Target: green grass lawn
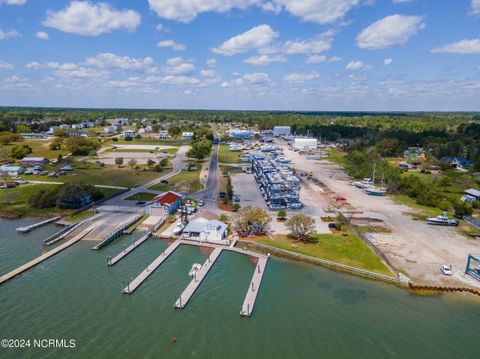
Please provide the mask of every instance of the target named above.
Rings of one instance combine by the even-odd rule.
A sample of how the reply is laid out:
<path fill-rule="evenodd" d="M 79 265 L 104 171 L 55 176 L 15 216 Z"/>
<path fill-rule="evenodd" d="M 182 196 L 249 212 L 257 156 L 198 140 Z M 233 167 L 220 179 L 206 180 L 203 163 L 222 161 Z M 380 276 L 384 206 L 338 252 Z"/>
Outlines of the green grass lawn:
<path fill-rule="evenodd" d="M 49 159 L 56 159 L 60 153 L 64 156 L 69 153 L 68 151 L 62 150 L 50 150 L 49 147 L 51 140 L 33 139 L 26 139 L 19 142 L 12 143 L 8 145 L 4 146 L 0 146 L 0 153 L 5 156 L 9 156 L 12 148 L 18 145 L 29 145 L 32 149 L 32 153 L 27 156 L 36 157 L 45 157 Z"/>
<path fill-rule="evenodd" d="M 162 149 L 156 150 L 136 149 L 125 149 L 119 148 L 115 149 L 111 148 L 106 149 L 104 152 L 109 152 L 128 153 L 149 153 L 151 152 L 160 154 L 161 153 L 165 153 L 169 154 L 174 155 L 178 152 L 179 148 L 175 147 L 175 148 Z"/>
<path fill-rule="evenodd" d="M 126 199 L 126 200 L 139 201 L 151 201 L 156 195 L 151 193 L 145 192 L 139 192 L 127 198 Z"/>
<path fill-rule="evenodd" d="M 229 150 L 229 146 L 224 144 L 219 145 L 218 159 L 220 163 L 241 163 L 240 156 L 241 156 L 241 152 L 233 152 Z"/>
<path fill-rule="evenodd" d="M 117 144 L 132 145 L 155 145 L 162 146 L 160 145 L 178 146 L 189 145 L 192 141 L 190 140 L 174 139 L 158 140 L 160 139 L 149 138 L 135 139 L 132 141 L 127 141 L 119 138 L 118 141 L 111 141 L 105 142 L 104 146 L 109 145 L 109 146 Z"/>
<path fill-rule="evenodd" d="M 173 190 L 179 192 L 188 189 L 188 192 L 196 192 L 202 190 L 203 186 L 199 178 L 200 173 L 200 169 L 192 171 L 183 170 L 176 175 L 168 179 L 169 184 L 160 183 L 154 186 L 149 188 L 153 190 L 164 191 Z M 198 167 L 202 167 L 199 164 Z"/>
<path fill-rule="evenodd" d="M 347 236 L 343 236 L 339 233 L 334 234 L 319 234 L 315 235 L 316 243 L 309 243 L 307 244 L 293 240 L 284 235 L 278 235 L 271 239 L 267 237 L 263 238 L 258 242 L 274 247 L 338 263 L 386 275 L 392 275 L 389 269 L 373 251 L 361 240 L 350 232 Z M 291 248 L 294 244 L 299 248 Z"/>
<path fill-rule="evenodd" d="M 405 205 L 419 212 L 421 214 L 416 218 L 420 220 L 422 219 L 426 219 L 426 217 L 434 217 L 438 215 L 442 214 L 442 210 L 438 208 L 434 207 L 430 207 L 417 204 L 415 199 L 413 199 L 405 195 L 396 194 L 391 196 L 395 202 Z"/>
<path fill-rule="evenodd" d="M 85 210 L 76 215 L 73 216 L 66 219 L 67 222 L 76 223 L 74 222 L 79 222 L 92 216 L 93 216 L 93 211 L 91 210 Z"/>
<path fill-rule="evenodd" d="M 339 164 L 343 166 L 345 166 L 347 165 L 347 161 L 345 159 L 345 153 L 343 150 L 336 148 L 332 148 L 328 150 L 328 160 Z"/>

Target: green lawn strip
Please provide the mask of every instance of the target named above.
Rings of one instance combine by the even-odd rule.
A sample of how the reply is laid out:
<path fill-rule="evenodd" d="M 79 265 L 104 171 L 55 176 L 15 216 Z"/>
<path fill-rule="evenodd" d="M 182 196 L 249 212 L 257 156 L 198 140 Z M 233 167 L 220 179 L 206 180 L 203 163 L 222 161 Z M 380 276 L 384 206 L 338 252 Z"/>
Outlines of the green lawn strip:
<path fill-rule="evenodd" d="M 362 241 L 352 233 L 348 233 L 347 237 L 340 234 L 318 234 L 314 236 L 317 242 L 305 244 L 305 243 L 292 240 L 285 235 L 276 235 L 273 240 L 267 237 L 263 238 L 259 242 L 263 244 L 293 252 L 310 256 L 366 270 L 386 275 L 392 275 L 389 269 L 373 251 Z M 297 248 L 291 246 L 296 244 Z"/>
<path fill-rule="evenodd" d="M 151 193 L 145 192 L 139 192 L 127 198 L 126 199 L 126 200 L 139 201 L 151 201 L 156 195 Z"/>
<path fill-rule="evenodd" d="M 225 144 L 221 144 L 219 147 L 218 158 L 219 162 L 222 163 L 241 163 L 240 156 L 241 156 L 241 152 L 233 152 L 229 150 L 229 146 Z"/>
<path fill-rule="evenodd" d="M 123 139 L 118 139 L 118 141 L 109 141 L 104 143 L 104 146 L 108 145 L 112 146 L 116 144 L 131 145 L 156 145 L 160 146 L 164 145 L 173 146 L 180 146 L 187 145 L 191 144 L 192 140 L 173 139 L 161 140 L 150 138 L 142 138 L 140 139 L 134 139 L 131 141 L 126 141 Z"/>
<path fill-rule="evenodd" d="M 26 139 L 21 141 L 12 143 L 8 145 L 0 145 L 0 154 L 9 157 L 12 149 L 14 147 L 17 145 L 29 145 L 32 149 L 32 153 L 27 156 L 35 157 L 44 157 L 52 160 L 57 158 L 60 153 L 64 156 L 68 154 L 68 151 L 62 150 L 50 150 L 49 145 L 52 140 L 32 139 Z"/>
<path fill-rule="evenodd" d="M 173 190 L 178 192 L 186 189 L 190 192 L 196 192 L 202 190 L 203 186 L 199 179 L 200 171 L 199 169 L 194 171 L 183 170 L 176 175 L 168 179 L 168 183 L 159 183 L 149 188 L 153 190 L 164 191 Z"/>
<path fill-rule="evenodd" d="M 93 211 L 89 209 L 90 210 L 85 210 L 76 215 L 67 218 L 66 221 L 69 222 L 74 223 L 79 222 L 92 216 L 93 216 Z"/>
<path fill-rule="evenodd" d="M 415 200 L 405 195 L 401 195 L 397 194 L 391 196 L 394 201 L 400 204 L 406 205 L 407 206 L 418 212 L 418 215 L 415 215 L 414 218 L 420 220 L 424 220 L 428 217 L 434 217 L 442 214 L 442 210 L 438 208 L 434 207 L 430 207 L 417 204 Z"/>
<path fill-rule="evenodd" d="M 343 166 L 347 166 L 347 162 L 345 158 L 345 152 L 339 149 L 335 148 L 332 148 L 328 150 L 328 160 L 334 162 Z"/>
<path fill-rule="evenodd" d="M 113 152 L 118 153 L 155 153 L 159 154 L 164 153 L 175 155 L 178 151 L 179 149 L 180 148 L 176 147 L 175 148 L 161 149 L 155 150 L 157 149 L 150 149 L 152 150 L 146 149 L 136 149 L 120 148 L 112 149 L 114 148 L 109 148 L 102 152 L 107 153 Z"/>

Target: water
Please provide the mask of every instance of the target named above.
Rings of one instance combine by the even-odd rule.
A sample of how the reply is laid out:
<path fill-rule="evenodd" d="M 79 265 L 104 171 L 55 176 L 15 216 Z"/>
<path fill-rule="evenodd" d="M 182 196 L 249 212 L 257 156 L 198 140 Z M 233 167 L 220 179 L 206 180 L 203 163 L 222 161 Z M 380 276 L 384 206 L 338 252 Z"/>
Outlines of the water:
<path fill-rule="evenodd" d="M 276 358 L 475 358 L 480 350 L 480 301 L 456 296 L 418 297 L 395 287 L 334 272 L 315 266 L 273 258 L 268 264 L 253 317 L 240 319 L 239 313 L 254 267 L 243 255 L 224 252 L 184 310 L 173 310 L 173 302 L 189 282 L 188 272 L 193 262 L 203 263 L 205 256 L 196 247 L 182 246 L 130 296 L 121 294 L 124 282 L 140 273 L 166 246 L 165 242 L 155 239 L 148 240 L 114 267 L 106 267 L 107 256 L 116 254 L 137 237 L 124 236 L 100 251 L 91 251 L 92 243 L 80 242 L 0 287 L 0 338 L 40 339 L 45 338 L 76 339 L 75 349 L 0 349 L 0 358 L 87 358 Z M 2 274 L 38 255 L 42 252 L 41 240 L 59 229 L 52 224 L 25 235 L 13 230 L 25 221 L 0 221 L 0 270 Z M 172 336 L 177 336 L 177 344 L 172 343 Z"/>

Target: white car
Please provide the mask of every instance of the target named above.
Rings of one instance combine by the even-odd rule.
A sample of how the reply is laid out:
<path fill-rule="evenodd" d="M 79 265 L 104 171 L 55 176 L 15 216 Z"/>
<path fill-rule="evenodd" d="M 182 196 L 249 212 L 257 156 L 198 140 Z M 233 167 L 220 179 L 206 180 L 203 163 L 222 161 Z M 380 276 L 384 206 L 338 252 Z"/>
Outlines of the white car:
<path fill-rule="evenodd" d="M 451 276 L 452 274 L 452 265 L 447 265 L 445 264 L 441 266 L 441 270 L 444 275 Z"/>

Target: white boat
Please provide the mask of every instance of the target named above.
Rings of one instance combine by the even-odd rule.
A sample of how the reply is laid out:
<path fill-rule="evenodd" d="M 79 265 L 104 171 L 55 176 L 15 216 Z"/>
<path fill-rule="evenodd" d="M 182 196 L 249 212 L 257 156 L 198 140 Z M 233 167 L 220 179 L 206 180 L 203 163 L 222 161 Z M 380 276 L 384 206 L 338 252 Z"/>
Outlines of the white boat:
<path fill-rule="evenodd" d="M 362 181 L 354 182 L 353 183 L 354 186 L 362 189 L 372 185 L 371 184 L 372 182 L 370 178 L 364 178 Z"/>
<path fill-rule="evenodd" d="M 190 277 L 194 277 L 196 273 L 200 270 L 201 266 L 201 264 L 195 263 L 192 266 L 190 272 L 189 270 L 189 275 Z"/>
<path fill-rule="evenodd" d="M 427 224 L 433 225 L 450 226 L 457 226 L 459 225 L 459 221 L 454 219 L 449 219 L 449 218 L 444 212 L 444 214 L 431 218 L 427 218 Z"/>
<path fill-rule="evenodd" d="M 373 186 L 365 188 L 366 193 L 373 196 L 383 196 L 385 195 L 387 191 L 385 188 L 381 187 L 376 187 Z"/>
<path fill-rule="evenodd" d="M 179 222 L 181 223 L 177 223 L 173 229 L 172 232 L 174 235 L 182 234 L 181 233 L 184 228 L 185 227 L 183 223 Z"/>

